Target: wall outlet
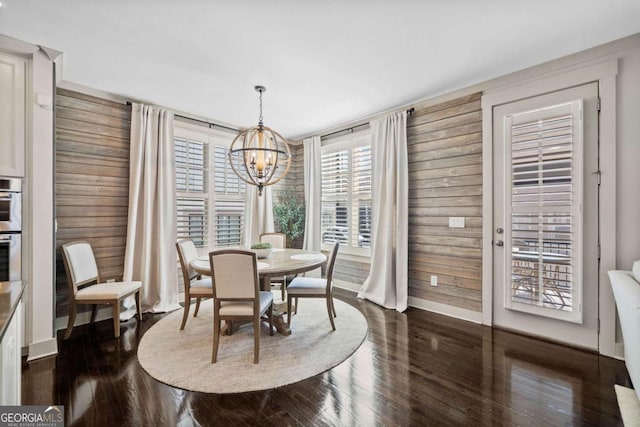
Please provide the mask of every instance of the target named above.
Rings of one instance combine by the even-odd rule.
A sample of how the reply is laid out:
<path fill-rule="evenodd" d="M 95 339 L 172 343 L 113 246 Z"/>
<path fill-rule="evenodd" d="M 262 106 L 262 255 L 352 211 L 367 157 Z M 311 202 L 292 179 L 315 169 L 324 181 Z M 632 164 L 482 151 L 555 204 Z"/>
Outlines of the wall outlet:
<path fill-rule="evenodd" d="M 115 279 L 111 278 L 113 279 L 107 279 L 106 282 L 109 283 L 114 283 L 115 281 Z"/>
<path fill-rule="evenodd" d="M 465 228 L 465 218 L 463 217 L 449 217 L 449 227 L 452 228 Z"/>
<path fill-rule="evenodd" d="M 431 275 L 430 278 L 430 282 L 431 286 L 437 286 L 437 279 L 438 279 L 436 275 Z"/>

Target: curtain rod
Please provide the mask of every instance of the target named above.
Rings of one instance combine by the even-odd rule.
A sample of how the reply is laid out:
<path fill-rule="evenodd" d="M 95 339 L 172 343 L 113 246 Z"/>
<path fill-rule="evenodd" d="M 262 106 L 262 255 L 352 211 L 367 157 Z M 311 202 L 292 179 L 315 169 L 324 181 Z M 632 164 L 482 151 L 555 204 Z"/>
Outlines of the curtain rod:
<path fill-rule="evenodd" d="M 353 133 L 357 128 L 361 128 L 367 126 L 369 126 L 369 122 L 367 122 L 356 125 L 340 130 L 336 131 L 323 135 L 321 135 L 321 139 L 326 138 L 337 135 L 338 134 L 349 133 Z M 407 114 L 410 115 L 416 110 L 413 107 L 406 110 Z"/>
<path fill-rule="evenodd" d="M 215 128 L 219 128 L 227 130 L 234 132 L 238 132 L 241 130 L 234 128 L 214 123 L 203 120 L 190 117 L 174 113 L 174 117 L 190 121 L 206 124 L 209 129 Z M 132 105 L 132 102 L 128 101 L 127 100 L 127 105 Z"/>

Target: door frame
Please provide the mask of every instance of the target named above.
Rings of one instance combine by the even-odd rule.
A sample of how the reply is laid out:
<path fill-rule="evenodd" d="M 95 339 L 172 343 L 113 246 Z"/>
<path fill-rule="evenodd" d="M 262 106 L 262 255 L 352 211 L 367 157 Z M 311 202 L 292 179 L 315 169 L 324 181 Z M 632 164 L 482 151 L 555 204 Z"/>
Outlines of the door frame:
<path fill-rule="evenodd" d="M 491 326 L 493 317 L 493 212 L 493 107 L 499 105 L 512 102 L 593 82 L 598 82 L 600 102 L 599 131 L 599 160 L 601 176 L 599 203 L 599 220 L 601 257 L 598 281 L 598 298 L 599 322 L 598 347 L 601 354 L 613 357 L 619 356 L 616 351 L 615 334 L 615 303 L 606 271 L 616 269 L 616 78 L 618 71 L 618 59 L 611 59 L 589 65 L 544 74 L 540 76 L 486 91 L 482 96 L 483 170 L 483 209 L 482 310 L 482 323 Z"/>

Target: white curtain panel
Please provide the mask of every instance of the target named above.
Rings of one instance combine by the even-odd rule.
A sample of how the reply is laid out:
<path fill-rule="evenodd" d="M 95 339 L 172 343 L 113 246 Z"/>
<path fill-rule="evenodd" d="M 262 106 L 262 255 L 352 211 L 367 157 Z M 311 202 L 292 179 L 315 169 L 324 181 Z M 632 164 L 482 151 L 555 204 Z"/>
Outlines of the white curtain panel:
<path fill-rule="evenodd" d="M 402 312 L 406 310 L 408 298 L 408 167 L 406 125 L 407 115 L 404 111 L 399 113 L 393 113 L 370 123 L 372 132 L 372 177 L 373 181 L 372 208 L 371 266 L 370 274 L 358 294 L 358 298 L 364 298 L 384 307 Z"/>
<path fill-rule="evenodd" d="M 305 209 L 305 225 L 303 247 L 304 250 L 321 251 L 321 216 L 322 212 L 321 203 L 321 182 L 322 178 L 321 167 L 321 140 L 320 136 L 314 136 L 303 140 L 304 158 L 304 179 Z"/>
<path fill-rule="evenodd" d="M 142 282 L 142 307 L 144 312 L 164 312 L 178 309 L 177 258 L 175 246 L 176 236 L 176 213 L 174 148 L 173 135 L 173 114 L 163 109 L 134 103 L 132 109 L 130 154 L 129 202 L 127 235 L 123 281 L 137 280 Z M 133 304 L 125 303 L 131 310 Z"/>
<path fill-rule="evenodd" d="M 245 197 L 244 228 L 244 246 L 248 248 L 254 243 L 259 242 L 259 238 L 260 234 L 265 233 L 274 232 L 273 199 L 271 186 L 264 187 L 262 196 L 258 196 L 258 187 L 247 183 Z"/>

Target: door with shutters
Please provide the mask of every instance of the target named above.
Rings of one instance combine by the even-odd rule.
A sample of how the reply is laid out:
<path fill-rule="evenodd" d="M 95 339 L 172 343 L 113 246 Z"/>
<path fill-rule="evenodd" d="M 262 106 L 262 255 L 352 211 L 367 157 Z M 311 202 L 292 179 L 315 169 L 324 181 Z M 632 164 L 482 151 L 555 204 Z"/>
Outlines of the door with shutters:
<path fill-rule="evenodd" d="M 598 174 L 598 141 L 597 82 L 493 107 L 494 214 L 493 253 L 494 267 L 493 322 L 498 326 L 578 346 L 594 349 L 598 348 Z"/>

